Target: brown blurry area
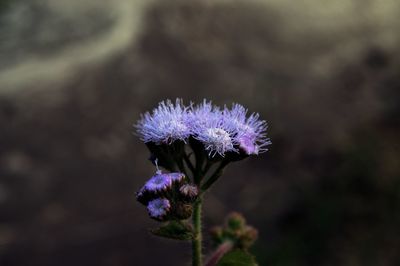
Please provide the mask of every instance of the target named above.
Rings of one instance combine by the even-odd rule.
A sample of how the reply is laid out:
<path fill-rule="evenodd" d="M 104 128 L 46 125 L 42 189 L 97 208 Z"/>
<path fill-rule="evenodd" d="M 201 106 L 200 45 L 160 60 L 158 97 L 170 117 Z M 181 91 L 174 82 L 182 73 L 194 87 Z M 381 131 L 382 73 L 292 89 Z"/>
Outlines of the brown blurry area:
<path fill-rule="evenodd" d="M 207 196 L 204 217 L 206 229 L 220 222 L 230 210 L 241 211 L 260 232 L 260 238 L 253 249 L 260 264 L 282 266 L 298 265 L 347 266 L 370 265 L 399 265 L 400 225 L 400 81 L 399 22 L 400 4 L 396 1 L 288 1 L 103 1 L 66 1 L 35 0 L 28 3 L 23 1 L 2 1 L 0 8 L 0 265 L 188 265 L 191 250 L 188 244 L 157 239 L 145 231 L 157 225 L 147 217 L 145 209 L 134 200 L 134 193 L 154 172 L 145 147 L 133 134 L 133 124 L 142 112 L 151 109 L 162 99 L 181 97 L 187 102 L 211 99 L 217 104 L 242 103 L 268 121 L 272 145 L 266 154 L 230 165 L 224 176 Z"/>

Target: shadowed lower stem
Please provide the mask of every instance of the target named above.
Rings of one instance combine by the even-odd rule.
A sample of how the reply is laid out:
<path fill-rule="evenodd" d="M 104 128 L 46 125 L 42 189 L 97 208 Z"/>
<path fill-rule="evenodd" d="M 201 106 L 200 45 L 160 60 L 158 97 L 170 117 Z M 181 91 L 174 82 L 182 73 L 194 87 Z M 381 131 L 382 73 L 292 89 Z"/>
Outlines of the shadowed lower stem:
<path fill-rule="evenodd" d="M 202 245 L 201 218 L 201 214 L 202 200 L 201 195 L 195 204 L 194 203 L 193 217 L 194 237 L 192 241 L 192 266 L 202 266 Z"/>

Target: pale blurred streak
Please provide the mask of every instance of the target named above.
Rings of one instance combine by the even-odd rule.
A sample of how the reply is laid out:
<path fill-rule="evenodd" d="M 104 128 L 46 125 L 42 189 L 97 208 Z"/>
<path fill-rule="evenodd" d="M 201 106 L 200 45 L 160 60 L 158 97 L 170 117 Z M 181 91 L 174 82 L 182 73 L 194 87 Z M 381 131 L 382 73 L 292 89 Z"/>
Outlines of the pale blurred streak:
<path fill-rule="evenodd" d="M 81 1 L 77 0 L 65 1 L 59 1 L 48 0 L 41 1 L 39 7 L 46 6 L 48 11 L 55 16 L 64 16 L 70 22 L 75 30 L 86 25 L 80 25 L 77 21 L 88 13 L 94 10 L 100 12 L 105 16 L 109 16 L 112 20 L 112 24 L 110 28 L 82 41 L 78 39 L 68 45 L 62 46 L 55 53 L 39 55 L 33 53 L 29 54 L 23 60 L 3 66 L 0 61 L 0 94 L 9 94 L 18 91 L 18 89 L 29 88 L 29 84 L 46 83 L 46 81 L 51 81 L 63 79 L 79 71 L 79 66 L 86 65 L 97 64 L 121 51 L 133 42 L 140 29 L 140 24 L 144 8 L 152 1 L 145 0 L 119 0 L 95 1 L 91 0 Z M 18 3 L 9 10 L 15 14 L 7 14 L 16 22 L 10 25 L 18 30 L 18 23 L 23 23 L 24 17 L 24 12 L 20 12 L 24 7 L 24 3 Z M 24 39 L 20 40 L 14 45 L 24 45 Z M 0 49 L 0 58 L 7 57 L 7 54 L 2 54 Z M 48 28 L 53 26 L 49 20 Z M 6 30 L 13 32 L 12 28 Z M 46 27 L 41 30 L 45 31 Z M 11 40 L 3 40 L 6 42 Z"/>
<path fill-rule="evenodd" d="M 76 39 L 68 44 L 57 47 L 55 52 L 38 54 L 33 51 L 28 51 L 23 59 L 9 62 L 8 58 L 10 51 L 4 51 L 4 46 L 8 43 L 16 47 L 25 45 L 24 38 L 13 40 L 13 29 L 18 34 L 18 26 L 24 23 L 24 13 L 20 11 L 26 4 L 22 1 L 12 6 L 7 17 L 11 22 L 6 30 L 10 32 L 0 45 L 0 94 L 9 94 L 24 89 L 31 89 L 30 84 L 41 85 L 52 89 L 51 82 L 59 82 L 79 73 L 80 67 L 100 64 L 114 55 L 121 53 L 129 46 L 133 44 L 142 27 L 142 19 L 148 6 L 157 1 L 139 0 L 108 0 L 102 1 L 88 0 L 84 1 L 74 0 L 69 1 L 39 0 L 32 0 L 40 7 L 45 7 L 51 15 L 65 18 L 72 23 L 71 27 L 75 30 L 85 29 L 86 25 L 81 25 L 80 21 L 89 13 L 97 12 L 111 21 L 111 26 L 88 38 Z M 376 44 L 385 49 L 394 50 L 398 43 L 398 37 L 400 2 L 395 0 L 376 1 L 344 0 L 331 2 L 314 0 L 308 0 L 295 3 L 289 0 L 270 0 L 232 1 L 221 0 L 217 1 L 203 1 L 209 5 L 233 5 L 244 2 L 260 5 L 271 11 L 280 18 L 278 22 L 279 37 L 284 44 L 296 43 L 299 50 L 309 46 L 311 41 L 327 46 L 337 43 L 336 48 L 325 55 L 318 54 L 318 57 L 310 67 L 315 74 L 324 76 L 336 66 L 331 61 L 341 64 L 356 53 L 364 53 L 363 48 Z M 41 27 L 39 34 L 46 38 L 46 27 Z M 49 19 L 48 24 L 49 30 L 53 25 Z M 42 49 L 46 49 L 46 40 L 44 40 Z M 0 32 L 0 41 L 5 34 Z M 366 40 L 360 43 L 360 38 Z"/>

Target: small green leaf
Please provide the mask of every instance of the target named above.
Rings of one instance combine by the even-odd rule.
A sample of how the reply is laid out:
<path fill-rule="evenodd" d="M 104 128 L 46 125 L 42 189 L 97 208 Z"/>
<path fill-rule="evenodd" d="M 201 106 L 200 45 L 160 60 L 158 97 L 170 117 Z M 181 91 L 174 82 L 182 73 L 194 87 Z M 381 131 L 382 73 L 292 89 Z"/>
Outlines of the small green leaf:
<path fill-rule="evenodd" d="M 167 223 L 167 224 L 155 229 L 150 230 L 150 232 L 157 236 L 173 239 L 180 240 L 192 240 L 193 238 L 193 233 L 191 228 L 189 225 L 179 221 L 171 221 Z"/>
<path fill-rule="evenodd" d="M 234 250 L 225 254 L 218 263 L 217 266 L 256 266 L 258 265 L 255 260 L 253 256 L 247 252 L 240 250 Z"/>

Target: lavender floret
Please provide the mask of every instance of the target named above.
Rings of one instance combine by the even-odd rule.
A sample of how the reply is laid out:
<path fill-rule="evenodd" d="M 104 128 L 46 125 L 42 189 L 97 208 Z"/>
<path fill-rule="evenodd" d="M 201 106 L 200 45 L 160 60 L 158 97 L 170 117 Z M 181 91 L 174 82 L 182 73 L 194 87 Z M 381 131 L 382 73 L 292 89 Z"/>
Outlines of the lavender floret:
<path fill-rule="evenodd" d="M 162 220 L 168 213 L 171 207 L 170 201 L 168 199 L 162 198 L 158 198 L 153 200 L 148 203 L 147 208 L 150 217 L 151 217 L 158 220 Z"/>
<path fill-rule="evenodd" d="M 151 178 L 151 179 L 147 181 L 143 188 L 145 190 L 151 192 L 155 192 L 164 191 L 172 187 L 172 180 L 170 175 L 168 174 L 163 174 L 159 172 Z"/>
<path fill-rule="evenodd" d="M 189 116 L 189 122 L 193 137 L 203 143 L 205 148 L 208 152 L 209 156 L 213 157 L 217 154 L 224 156 L 226 152 L 233 151 L 237 151 L 234 147 L 235 143 L 234 134 L 234 128 L 229 124 L 225 123 L 223 113 L 216 107 L 212 106 L 211 102 L 208 102 L 204 100 L 203 103 L 193 108 Z"/>
<path fill-rule="evenodd" d="M 157 108 L 154 109 L 152 113 L 148 112 L 141 116 L 141 118 L 136 125 L 138 135 L 145 143 L 152 142 L 159 144 L 170 144 L 177 140 L 185 141 L 190 135 L 190 130 L 186 123 L 186 118 L 188 114 L 187 110 L 188 108 L 184 106 L 181 99 L 177 99 L 174 105 L 170 100 L 160 102 Z"/>
<path fill-rule="evenodd" d="M 248 155 L 256 155 L 263 152 L 269 150 L 265 147 L 271 144 L 270 140 L 266 136 L 267 125 L 265 121 L 259 119 L 259 113 L 253 113 L 248 117 L 246 117 L 248 110 L 239 104 L 234 104 L 230 110 L 225 107 L 223 114 L 225 121 L 229 128 L 233 128 L 235 132 L 235 136 L 234 138 L 239 147 L 239 149 Z"/>
<path fill-rule="evenodd" d="M 185 177 L 186 176 L 182 173 L 169 173 L 165 175 L 169 175 L 172 181 L 173 182 L 175 182 L 179 183 L 183 181 Z"/>
<path fill-rule="evenodd" d="M 160 192 L 167 192 L 171 190 L 174 183 L 178 183 L 179 184 L 183 182 L 185 178 L 185 175 L 181 173 L 161 173 L 161 171 L 157 171 L 157 173 L 148 180 L 145 184 L 136 194 L 136 199 L 141 203 L 145 205 L 152 199 L 161 195 L 165 195 L 165 193 Z"/>

